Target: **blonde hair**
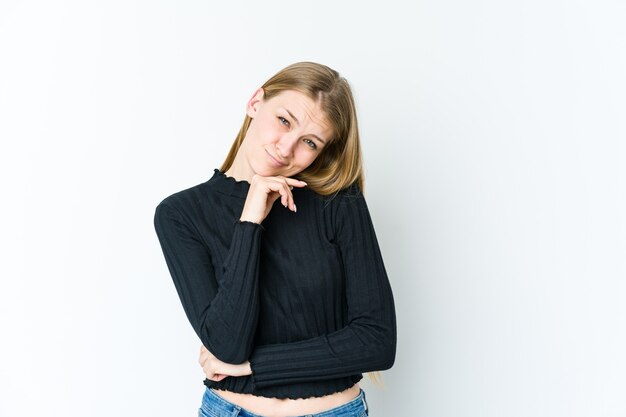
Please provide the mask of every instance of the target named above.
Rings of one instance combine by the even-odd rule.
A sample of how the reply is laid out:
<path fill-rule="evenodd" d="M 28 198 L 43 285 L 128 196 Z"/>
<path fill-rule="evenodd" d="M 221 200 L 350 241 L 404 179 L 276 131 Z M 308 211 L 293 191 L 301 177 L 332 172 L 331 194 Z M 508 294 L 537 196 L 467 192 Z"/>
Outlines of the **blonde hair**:
<path fill-rule="evenodd" d="M 319 102 L 326 119 L 332 126 L 333 136 L 313 162 L 304 170 L 293 177 L 305 181 L 310 189 L 321 195 L 330 195 L 356 182 L 361 190 L 364 191 L 364 179 L 360 141 L 355 103 L 349 83 L 334 70 L 324 65 L 312 62 L 299 62 L 288 66 L 277 73 L 262 85 L 264 92 L 263 100 L 269 99 L 286 90 L 294 90 L 302 93 Z M 245 137 L 252 119 L 246 115 L 240 129 L 220 170 L 224 172 L 230 168 Z"/>

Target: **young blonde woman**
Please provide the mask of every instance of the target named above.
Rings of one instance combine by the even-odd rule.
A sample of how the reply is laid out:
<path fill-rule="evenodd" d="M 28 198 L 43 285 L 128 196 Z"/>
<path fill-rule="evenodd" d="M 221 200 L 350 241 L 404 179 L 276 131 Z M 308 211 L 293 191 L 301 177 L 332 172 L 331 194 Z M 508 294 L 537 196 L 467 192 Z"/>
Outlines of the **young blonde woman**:
<path fill-rule="evenodd" d="M 369 415 L 365 393 L 358 385 L 363 373 L 388 369 L 395 363 L 396 327 L 394 300 L 363 191 L 364 182 L 356 111 L 349 83 L 334 70 L 318 63 L 302 62 L 285 67 L 254 92 L 246 107 L 246 117 L 223 165 L 207 181 L 168 196 L 156 208 L 154 223 L 166 262 L 187 317 L 202 343 L 199 360 L 207 379 L 198 416 L 285 417 L 289 416 L 358 417 Z"/>

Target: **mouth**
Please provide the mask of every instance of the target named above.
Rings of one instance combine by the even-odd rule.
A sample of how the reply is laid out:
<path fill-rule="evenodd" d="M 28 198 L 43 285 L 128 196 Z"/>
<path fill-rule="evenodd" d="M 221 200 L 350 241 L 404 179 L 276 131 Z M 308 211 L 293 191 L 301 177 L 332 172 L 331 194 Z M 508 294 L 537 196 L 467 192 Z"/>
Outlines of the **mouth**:
<path fill-rule="evenodd" d="M 266 152 L 269 157 L 274 163 L 277 166 L 282 167 L 288 165 L 286 164 L 281 162 L 275 158 L 266 150 Z"/>

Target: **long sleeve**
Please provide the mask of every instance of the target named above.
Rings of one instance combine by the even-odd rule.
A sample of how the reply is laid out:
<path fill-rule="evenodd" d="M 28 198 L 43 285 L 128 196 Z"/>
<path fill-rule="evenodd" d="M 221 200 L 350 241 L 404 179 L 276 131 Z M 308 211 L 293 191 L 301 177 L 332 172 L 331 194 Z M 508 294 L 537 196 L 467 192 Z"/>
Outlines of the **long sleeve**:
<path fill-rule="evenodd" d="M 176 207 L 164 201 L 155 208 L 154 225 L 169 270 L 188 320 L 205 347 L 219 359 L 228 363 L 242 363 L 249 357 L 254 345 L 254 338 L 259 314 L 258 279 L 260 244 L 263 226 L 256 223 L 238 220 L 232 225 L 233 232 L 228 254 L 221 265 L 213 265 L 212 261 L 213 257 L 195 229 Z"/>
<path fill-rule="evenodd" d="M 295 342 L 257 346 L 250 357 L 253 384 L 258 388 L 286 384 L 337 378 L 364 372 L 389 369 L 395 361 L 396 341 L 396 325 L 394 300 L 373 226 L 366 202 L 360 190 L 354 185 L 341 198 L 337 197 L 336 232 L 335 243 L 340 251 L 345 279 L 348 322 L 344 328 L 328 334 Z"/>

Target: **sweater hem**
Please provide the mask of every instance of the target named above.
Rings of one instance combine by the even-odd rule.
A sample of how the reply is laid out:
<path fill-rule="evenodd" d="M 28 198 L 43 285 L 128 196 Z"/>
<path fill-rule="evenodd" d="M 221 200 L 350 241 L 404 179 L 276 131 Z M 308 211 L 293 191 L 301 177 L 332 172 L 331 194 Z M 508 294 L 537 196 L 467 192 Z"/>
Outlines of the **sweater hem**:
<path fill-rule="evenodd" d="M 261 397 L 281 399 L 290 399 L 294 400 L 321 397 L 343 391 L 350 388 L 357 383 L 363 378 L 363 374 L 357 374 L 337 380 L 326 380 L 308 384 L 296 384 L 280 385 L 262 388 L 257 388 L 250 384 L 250 380 L 247 379 L 248 383 L 245 383 L 246 378 L 236 378 L 230 377 L 218 382 L 206 379 L 203 382 L 206 387 L 218 390 L 230 391 L 235 393 L 250 394 Z"/>

